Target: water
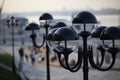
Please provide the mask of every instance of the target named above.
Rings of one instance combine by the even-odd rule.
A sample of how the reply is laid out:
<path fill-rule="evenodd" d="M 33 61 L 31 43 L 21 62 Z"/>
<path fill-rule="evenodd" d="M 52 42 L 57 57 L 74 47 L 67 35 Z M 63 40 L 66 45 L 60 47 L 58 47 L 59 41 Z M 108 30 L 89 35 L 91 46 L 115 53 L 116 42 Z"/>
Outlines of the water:
<path fill-rule="evenodd" d="M 39 16 L 35 15 L 33 16 L 25 16 L 28 18 L 29 22 L 35 22 L 39 24 Z M 69 16 L 62 15 L 58 16 L 54 16 L 53 14 L 53 18 L 57 20 L 57 19 L 61 20 L 65 20 L 70 21 L 71 19 L 71 17 Z"/>
<path fill-rule="evenodd" d="M 120 21 L 119 23 L 120 19 L 120 16 L 119 18 L 120 14 L 119 16 L 117 15 L 98 15 L 97 18 L 98 21 L 100 21 L 100 25 L 106 26 L 110 27 L 108 26 L 116 26 L 120 25 Z"/>
<path fill-rule="evenodd" d="M 107 27 L 112 26 L 116 26 L 120 25 L 120 16 L 116 15 L 95 15 L 97 19 L 100 23 L 99 25 L 104 26 L 109 26 Z M 67 15 L 69 16 L 62 15 L 58 15 L 60 16 L 56 15 L 54 16 L 53 14 L 54 19 L 58 19 L 67 20 L 69 22 L 70 21 L 71 23 L 72 18 L 71 20 L 71 16 Z M 39 16 L 33 15 L 35 16 L 27 16 L 27 17 L 29 20 L 29 22 L 35 22 L 39 24 Z"/>

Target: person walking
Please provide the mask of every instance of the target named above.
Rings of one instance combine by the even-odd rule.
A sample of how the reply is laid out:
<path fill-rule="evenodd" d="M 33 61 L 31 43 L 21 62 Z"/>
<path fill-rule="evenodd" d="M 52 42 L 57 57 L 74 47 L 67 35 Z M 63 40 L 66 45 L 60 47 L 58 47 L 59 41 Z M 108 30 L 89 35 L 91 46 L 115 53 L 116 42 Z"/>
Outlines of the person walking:
<path fill-rule="evenodd" d="M 28 57 L 28 54 L 26 52 L 25 57 L 27 63 L 29 61 Z"/>
<path fill-rule="evenodd" d="M 35 63 L 35 53 L 33 49 L 30 54 L 31 62 L 34 66 Z"/>
<path fill-rule="evenodd" d="M 25 50 L 21 47 L 19 50 L 19 55 L 20 57 L 19 64 L 18 67 L 19 65 L 19 70 L 22 71 L 23 63 L 24 51 Z"/>

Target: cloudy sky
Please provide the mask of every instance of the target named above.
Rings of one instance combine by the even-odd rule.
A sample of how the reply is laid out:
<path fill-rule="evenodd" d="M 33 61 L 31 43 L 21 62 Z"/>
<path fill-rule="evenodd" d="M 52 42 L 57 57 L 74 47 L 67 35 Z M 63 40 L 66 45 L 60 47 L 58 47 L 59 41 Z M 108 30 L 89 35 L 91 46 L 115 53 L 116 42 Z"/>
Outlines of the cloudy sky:
<path fill-rule="evenodd" d="M 120 9 L 120 0 L 5 0 L 4 9 L 3 7 L 3 12 L 26 12 L 41 11 L 50 11 L 63 10 L 68 9 L 66 10 L 77 9 L 92 9 L 99 10 L 103 8 L 113 8 Z M 0 6 L 1 4 L 3 0 L 0 0 Z"/>

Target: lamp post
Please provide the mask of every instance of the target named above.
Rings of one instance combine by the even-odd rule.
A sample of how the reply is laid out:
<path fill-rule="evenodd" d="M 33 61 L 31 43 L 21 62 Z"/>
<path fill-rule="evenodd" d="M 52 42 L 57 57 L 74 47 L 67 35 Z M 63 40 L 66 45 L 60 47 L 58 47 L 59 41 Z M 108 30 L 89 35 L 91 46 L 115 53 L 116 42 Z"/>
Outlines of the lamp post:
<path fill-rule="evenodd" d="M 46 64 L 47 76 L 47 80 L 50 80 L 50 70 L 49 66 L 50 68 L 49 61 L 49 51 L 50 51 L 48 46 L 47 39 L 48 32 L 48 28 L 52 29 L 55 28 L 57 29 L 57 27 L 61 27 L 66 26 L 66 24 L 62 22 L 58 22 L 54 24 L 51 24 L 54 26 L 51 26 L 48 22 L 48 21 L 53 19 L 51 15 L 49 13 L 45 13 L 39 18 L 41 25 L 40 26 L 44 28 L 45 28 L 45 36 L 43 33 L 43 41 L 41 45 L 38 45 L 36 41 L 36 35 L 35 30 L 39 30 L 41 28 L 35 23 L 31 23 L 26 27 L 26 31 L 32 30 L 30 31 L 32 31 L 32 35 L 31 33 L 30 37 L 32 40 L 34 46 L 38 48 L 44 47 L 43 46 L 45 43 L 46 45 Z M 41 23 L 41 20 L 45 20 L 43 21 Z"/>
<path fill-rule="evenodd" d="M 7 20 L 7 24 L 9 28 L 10 26 L 12 29 L 12 69 L 13 73 L 17 73 L 16 72 L 15 59 L 14 56 L 15 58 L 14 49 L 14 27 L 18 25 L 18 20 L 14 19 L 16 18 L 12 16 L 10 20 Z"/>
<path fill-rule="evenodd" d="M 33 23 L 29 24 L 26 28 L 26 30 L 32 30 L 32 33 L 30 37 L 32 40 L 34 46 L 38 48 L 44 47 L 43 46 L 45 43 L 46 45 L 46 64 L 47 76 L 47 80 L 50 80 L 50 71 L 49 58 L 49 48 L 47 43 L 46 38 L 48 34 L 48 28 L 50 27 L 49 22 L 49 21 L 53 20 L 53 19 L 52 15 L 48 13 L 46 13 L 42 14 L 39 18 L 40 24 L 41 22 L 41 27 L 45 28 L 45 36 L 43 33 L 43 41 L 41 45 L 38 45 L 36 42 L 36 35 L 34 31 L 34 30 L 38 30 L 39 28 L 39 26 L 37 24 Z"/>
<path fill-rule="evenodd" d="M 1 23 L 2 23 L 3 27 L 3 44 L 7 43 L 6 42 L 5 31 L 6 33 L 5 28 L 5 20 L 3 19 Z"/>
<path fill-rule="evenodd" d="M 120 29 L 116 27 L 109 27 L 105 28 L 101 27 L 96 28 L 94 32 L 92 32 L 92 34 L 86 29 L 90 29 L 91 26 L 93 28 L 97 21 L 96 17 L 91 13 L 86 11 L 84 11 L 79 13 L 75 16 L 74 17 L 72 22 L 73 24 L 73 28 L 73 29 L 71 29 L 69 28 L 64 27 L 56 29 L 52 29 L 49 33 L 48 35 L 48 39 L 49 45 L 53 51 L 57 53 L 58 58 L 61 65 L 63 67 L 68 70 L 72 72 L 76 72 L 81 68 L 82 62 L 83 64 L 83 80 L 89 80 L 89 76 L 88 71 L 89 73 L 89 66 L 88 64 L 89 62 L 92 67 L 101 71 L 106 71 L 112 68 L 115 62 L 116 56 L 117 54 L 120 50 L 119 48 L 115 47 L 115 41 L 116 39 L 120 39 Z M 100 46 L 99 44 L 97 48 L 101 53 L 101 58 L 102 58 L 99 64 L 97 64 L 94 62 L 93 55 L 93 49 L 92 45 L 88 45 L 87 40 L 89 36 L 100 38 L 103 42 Z M 73 52 L 77 45 L 76 45 L 78 42 L 80 36 L 83 40 L 83 42 L 82 47 L 80 44 L 78 47 L 78 59 L 75 65 L 71 66 L 70 66 L 68 62 L 69 60 L 69 55 Z M 112 57 L 112 61 L 110 65 L 106 67 L 103 68 L 104 56 L 106 53 L 104 52 L 108 52 Z M 112 40 L 112 47 L 108 46 L 106 47 L 104 44 L 104 40 Z M 65 59 L 65 63 L 62 62 L 61 57 L 63 55 Z M 80 30 L 76 32 L 78 32 L 78 34 L 73 30 L 74 29 Z M 73 44 L 71 43 L 74 42 Z M 70 44 L 69 42 L 70 40 Z"/>
<path fill-rule="evenodd" d="M 6 32 L 5 29 L 5 22 L 3 21 L 4 30 L 3 31 L 3 36 L 4 36 L 3 41 L 4 45 L 6 43 L 5 32 Z"/>

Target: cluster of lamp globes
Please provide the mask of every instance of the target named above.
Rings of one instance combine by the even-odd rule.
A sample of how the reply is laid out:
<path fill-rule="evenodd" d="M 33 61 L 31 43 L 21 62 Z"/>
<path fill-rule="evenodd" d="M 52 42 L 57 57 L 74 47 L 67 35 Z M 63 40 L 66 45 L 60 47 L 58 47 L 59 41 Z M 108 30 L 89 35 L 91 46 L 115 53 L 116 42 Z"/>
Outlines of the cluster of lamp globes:
<path fill-rule="evenodd" d="M 50 50 L 51 50 L 58 54 L 57 55 L 60 63 L 64 68 L 69 70 L 72 72 L 77 72 L 80 67 L 84 58 L 84 53 L 85 55 L 88 54 L 86 59 L 89 59 L 91 66 L 102 71 L 105 71 L 112 68 L 115 61 L 116 57 L 117 54 L 120 50 L 119 48 L 115 46 L 115 40 L 119 40 L 120 38 L 120 28 L 116 26 L 108 26 L 110 27 L 103 26 L 99 26 L 99 23 L 96 18 L 91 12 L 86 11 L 82 11 L 73 16 L 72 24 L 71 26 L 67 26 L 64 22 L 59 22 L 52 24 L 50 24 L 51 20 L 53 20 L 53 17 L 48 13 L 44 13 L 39 19 L 41 22 L 43 28 L 48 29 L 49 27 L 49 31 L 46 37 L 45 35 L 44 37 L 47 41 L 48 47 L 49 45 Z M 102 58 L 101 62 L 97 65 L 96 64 L 93 60 L 93 54 L 92 46 L 87 47 L 87 43 L 85 43 L 88 37 L 94 38 L 98 38 L 104 42 L 102 43 L 102 44 L 98 46 L 98 50 L 100 50 L 101 54 L 101 56 L 105 56 L 105 51 L 109 52 L 113 59 L 111 65 L 107 68 L 101 68 L 102 64 L 104 60 L 104 58 L 102 57 Z M 35 44 L 36 33 L 35 35 L 35 30 L 41 29 L 39 28 L 41 27 L 37 25 L 39 24 L 34 23 L 30 23 L 26 28 L 26 30 L 28 30 L 32 31 L 31 37 Z M 71 67 L 68 62 L 69 58 L 69 54 L 71 54 L 76 49 L 78 49 L 78 60 L 75 65 Z M 112 46 L 109 46 L 105 47 L 104 43 L 105 40 L 111 40 L 112 42 Z M 61 60 L 61 56 L 62 54 L 65 58 L 65 63 L 67 64 L 63 64 Z M 81 37 L 83 41 L 83 45 L 81 47 L 79 43 Z M 93 31 L 89 31 L 90 27 Z M 84 47 L 88 49 L 83 49 Z M 86 50 L 88 51 L 83 51 Z"/>

